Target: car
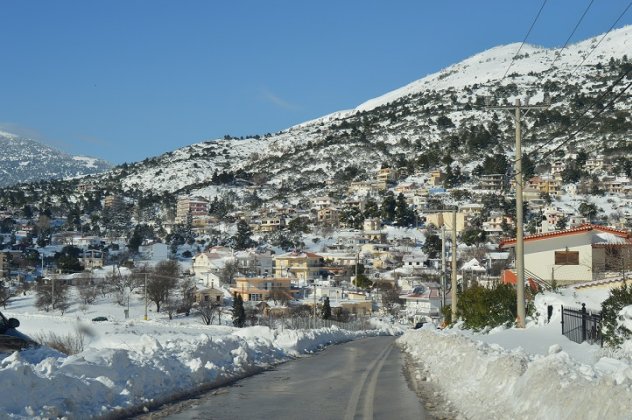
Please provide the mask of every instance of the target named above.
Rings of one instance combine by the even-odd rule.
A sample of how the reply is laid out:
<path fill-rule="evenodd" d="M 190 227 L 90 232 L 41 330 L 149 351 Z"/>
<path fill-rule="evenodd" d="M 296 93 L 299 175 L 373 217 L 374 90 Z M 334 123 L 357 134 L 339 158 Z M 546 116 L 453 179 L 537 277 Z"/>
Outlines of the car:
<path fill-rule="evenodd" d="M 11 352 L 18 351 L 39 346 L 37 342 L 26 335 L 17 330 L 20 324 L 19 320 L 15 318 L 6 318 L 0 311 L 0 353 L 5 352 Z"/>
<path fill-rule="evenodd" d="M 108 321 L 108 318 L 104 316 L 98 316 L 94 318 L 92 318 L 93 323 L 94 322 L 99 322 Z"/>

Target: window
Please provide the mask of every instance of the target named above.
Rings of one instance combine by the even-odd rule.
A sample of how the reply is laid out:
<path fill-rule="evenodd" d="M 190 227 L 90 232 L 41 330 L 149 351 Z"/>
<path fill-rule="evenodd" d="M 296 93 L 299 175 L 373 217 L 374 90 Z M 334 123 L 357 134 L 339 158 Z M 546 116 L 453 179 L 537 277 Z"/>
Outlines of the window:
<path fill-rule="evenodd" d="M 579 265 L 579 251 L 555 251 L 555 265 Z"/>

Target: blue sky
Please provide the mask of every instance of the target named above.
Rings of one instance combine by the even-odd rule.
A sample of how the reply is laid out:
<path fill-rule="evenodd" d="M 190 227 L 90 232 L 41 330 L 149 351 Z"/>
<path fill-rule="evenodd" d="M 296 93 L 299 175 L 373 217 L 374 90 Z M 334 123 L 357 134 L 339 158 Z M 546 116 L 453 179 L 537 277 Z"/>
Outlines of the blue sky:
<path fill-rule="evenodd" d="M 181 1 L 137 0 L 100 1 L 1 1 L 0 42 L 0 128 L 31 137 L 70 153 L 95 156 L 117 163 L 136 161 L 194 143 L 230 134 L 240 136 L 273 132 L 332 112 L 353 107 L 491 47 L 522 41 L 542 1 L 491 1 L 351 0 Z M 591 0 L 549 0 L 527 42 L 549 47 L 562 45 Z M 577 41 L 606 32 L 631 0 L 596 0 L 572 40 Z M 617 27 L 632 24 L 632 9 L 622 18 Z"/>

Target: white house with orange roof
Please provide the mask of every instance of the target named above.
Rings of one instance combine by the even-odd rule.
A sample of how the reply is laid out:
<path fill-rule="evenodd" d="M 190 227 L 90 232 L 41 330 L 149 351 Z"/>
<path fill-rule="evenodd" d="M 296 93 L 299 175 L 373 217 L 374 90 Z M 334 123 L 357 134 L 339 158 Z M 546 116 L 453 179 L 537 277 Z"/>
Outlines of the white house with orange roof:
<path fill-rule="evenodd" d="M 586 224 L 575 228 L 554 232 L 524 236 L 524 255 L 525 277 L 544 280 L 548 282 L 555 281 L 559 284 L 569 284 L 594 280 L 605 276 L 613 264 L 617 264 L 619 258 L 623 264 L 630 264 L 624 260 L 626 256 L 632 248 L 632 236 L 630 232 L 592 224 Z M 515 238 L 500 242 L 500 248 L 507 249 L 514 249 L 516 242 Z"/>

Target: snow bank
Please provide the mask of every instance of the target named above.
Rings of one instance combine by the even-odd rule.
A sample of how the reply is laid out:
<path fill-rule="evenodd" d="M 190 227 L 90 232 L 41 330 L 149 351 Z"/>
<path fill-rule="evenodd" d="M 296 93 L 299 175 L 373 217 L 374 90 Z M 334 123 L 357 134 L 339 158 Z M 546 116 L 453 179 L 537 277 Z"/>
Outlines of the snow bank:
<path fill-rule="evenodd" d="M 225 382 L 301 354 L 312 352 L 328 344 L 342 342 L 366 336 L 390 334 L 388 329 L 353 332 L 333 327 L 315 330 L 272 330 L 266 327 L 235 329 L 231 334 L 215 336 L 206 333 L 196 336 L 159 339 L 145 334 L 135 341 L 92 347 L 79 354 L 69 357 L 45 348 L 10 354 L 0 361 L 0 376 L 5 392 L 0 394 L 0 412 L 11 418 L 56 417 L 83 418 L 108 414 L 112 411 L 137 409 L 182 393 Z"/>
<path fill-rule="evenodd" d="M 534 419 L 599 418 L 618 419 L 629 418 L 632 411 L 632 368 L 627 364 L 614 359 L 603 358 L 593 366 L 576 362 L 558 345 L 552 345 L 546 355 L 530 355 L 519 349 L 507 350 L 496 344 L 488 344 L 465 336 L 458 332 L 435 330 L 430 328 L 406 332 L 397 342 L 415 359 L 430 381 L 436 383 L 450 403 L 468 419 Z"/>

